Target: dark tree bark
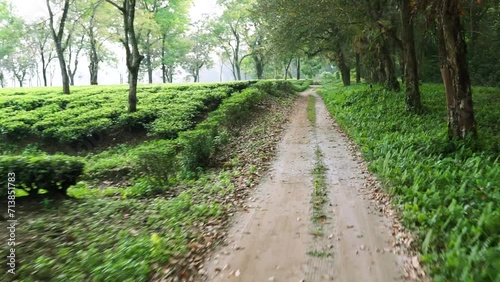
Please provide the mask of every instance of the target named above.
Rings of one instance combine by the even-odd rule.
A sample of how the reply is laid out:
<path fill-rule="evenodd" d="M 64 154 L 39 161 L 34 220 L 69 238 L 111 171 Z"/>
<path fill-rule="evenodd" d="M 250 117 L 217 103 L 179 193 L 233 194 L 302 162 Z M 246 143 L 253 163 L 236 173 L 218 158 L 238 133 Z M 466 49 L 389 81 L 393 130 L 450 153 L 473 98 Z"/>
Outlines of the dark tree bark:
<path fill-rule="evenodd" d="M 297 74 L 296 75 L 297 80 L 300 80 L 301 76 L 300 77 L 301 67 L 301 62 L 300 57 L 298 57 L 296 63 L 297 64 L 296 68 L 297 66 L 296 70 Z"/>
<path fill-rule="evenodd" d="M 338 67 L 341 74 L 342 79 L 344 87 L 345 86 L 349 86 L 350 84 L 350 67 L 347 65 L 346 60 L 344 54 L 342 50 L 339 50 L 337 56 L 338 54 Z"/>
<path fill-rule="evenodd" d="M 81 38 L 76 47 L 76 52 L 74 55 L 75 58 L 73 68 L 71 67 L 71 63 L 73 55 L 73 44 L 68 45 L 68 66 L 67 64 L 68 75 L 70 79 L 70 85 L 74 87 L 75 81 L 75 77 L 79 62 L 78 59 L 80 53 L 83 48 L 84 35 L 82 35 Z"/>
<path fill-rule="evenodd" d="M 358 51 L 356 54 L 356 83 L 360 83 L 361 81 L 361 74 L 360 59 L 360 55 Z"/>
<path fill-rule="evenodd" d="M 406 96 L 406 106 L 409 111 L 420 112 L 422 108 L 419 87 L 418 69 L 415 50 L 413 22 L 411 18 L 410 3 L 406 0 L 400 0 L 400 12 L 402 24 L 402 37 L 404 60 L 403 67 Z"/>
<path fill-rule="evenodd" d="M 164 33 L 162 36 L 162 45 L 161 60 L 162 78 L 162 82 L 165 83 L 167 82 L 167 67 L 165 61 L 166 63 L 166 36 Z"/>
<path fill-rule="evenodd" d="M 66 64 L 64 56 L 63 39 L 64 29 L 67 18 L 67 16 L 69 9 L 70 0 L 65 0 L 64 3 L 61 20 L 60 19 L 59 27 L 57 33 L 54 24 L 54 15 L 51 8 L 49 0 L 46 0 L 46 4 L 49 12 L 49 18 L 51 34 L 54 41 L 57 56 L 59 61 L 59 65 L 61 70 L 62 81 L 63 87 L 63 94 L 70 94 L 70 83 L 66 67 Z"/>
<path fill-rule="evenodd" d="M 382 42 L 380 48 L 380 55 L 384 65 L 385 69 L 386 81 L 385 79 L 386 87 L 387 89 L 393 91 L 400 91 L 400 87 L 399 83 L 397 79 L 394 63 L 388 48 L 385 42 Z"/>
<path fill-rule="evenodd" d="M 151 54 L 147 53 L 145 57 L 145 64 L 147 69 L 148 79 L 148 83 L 151 84 L 153 83 L 153 74 L 152 61 Z"/>
<path fill-rule="evenodd" d="M 284 79 L 287 80 L 290 66 L 293 59 L 294 58 L 290 58 L 287 62 L 285 66 L 285 70 Z"/>
<path fill-rule="evenodd" d="M 264 66 L 262 58 L 259 58 L 261 57 L 257 55 L 253 55 L 252 57 L 254 61 L 254 65 L 255 65 L 257 79 L 262 79 L 264 70 Z"/>
<path fill-rule="evenodd" d="M 441 72 L 445 88 L 447 104 L 448 120 L 448 135 L 450 139 L 456 138 L 463 139 L 469 136 L 476 138 L 477 134 L 475 123 L 471 87 L 466 57 L 466 45 L 460 19 L 460 0 L 443 0 L 440 7 L 439 16 L 439 25 L 438 34 L 440 41 Z"/>
<path fill-rule="evenodd" d="M 139 51 L 137 39 L 135 33 L 134 25 L 135 15 L 135 10 L 136 0 L 123 0 L 123 7 L 110 0 L 105 0 L 119 10 L 122 13 L 124 22 L 124 37 L 122 41 L 126 51 L 126 62 L 129 73 L 129 112 L 135 112 L 137 109 L 137 87 L 140 64 L 144 57 Z"/>
<path fill-rule="evenodd" d="M 94 37 L 92 36 L 90 40 L 91 44 L 90 53 L 89 59 L 90 59 L 89 67 L 90 79 L 90 85 L 98 85 L 98 78 L 99 64 L 100 60 L 97 52 L 96 45 L 97 43 Z"/>
<path fill-rule="evenodd" d="M 47 33 L 47 34 L 43 36 L 44 37 L 38 39 L 38 49 L 40 53 L 41 60 L 42 66 L 42 74 L 44 86 L 47 87 L 48 83 L 47 70 L 50 63 L 54 58 L 53 53 L 52 51 L 48 52 L 48 58 L 45 53 L 46 49 L 46 44 L 48 39 L 51 35 Z M 41 32 L 43 31 L 38 31 Z"/>
<path fill-rule="evenodd" d="M 151 40 L 151 32 L 149 31 L 146 35 L 146 40 L 144 48 L 145 56 L 145 65 L 147 70 L 148 78 L 148 83 L 151 84 L 153 83 L 153 66 L 152 57 L 153 57 L 152 53 Z"/>
<path fill-rule="evenodd" d="M 91 13 L 90 22 L 88 32 L 90 47 L 89 57 L 89 61 L 90 85 L 98 85 L 98 75 L 100 58 L 98 54 L 97 47 L 98 43 L 95 37 L 95 18 L 96 10 L 98 6 L 94 6 Z"/>

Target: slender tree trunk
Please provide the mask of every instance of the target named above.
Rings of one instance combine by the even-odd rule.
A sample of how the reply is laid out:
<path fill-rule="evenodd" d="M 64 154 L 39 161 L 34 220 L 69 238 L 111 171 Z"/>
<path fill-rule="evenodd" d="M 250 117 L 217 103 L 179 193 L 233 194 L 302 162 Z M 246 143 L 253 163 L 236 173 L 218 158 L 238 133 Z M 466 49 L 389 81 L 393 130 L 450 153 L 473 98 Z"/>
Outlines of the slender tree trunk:
<path fill-rule="evenodd" d="M 89 69 L 90 77 L 90 85 L 98 85 L 98 79 L 99 63 L 99 59 L 97 51 L 97 43 L 94 37 L 93 31 L 91 28 L 90 37 L 90 44 L 91 44 L 89 60 L 90 59 Z"/>
<path fill-rule="evenodd" d="M 381 45 L 380 50 L 380 54 L 383 61 L 384 62 L 386 78 L 386 86 L 388 90 L 396 91 L 400 91 L 400 86 L 396 76 L 395 68 L 394 63 L 390 54 L 388 47 L 387 47 L 385 42 L 384 41 Z"/>
<path fill-rule="evenodd" d="M 98 62 L 91 62 L 89 66 L 90 76 L 90 84 L 93 85 L 98 85 L 98 72 L 99 68 L 98 66 Z"/>
<path fill-rule="evenodd" d="M 64 51 L 62 47 L 62 42 L 64 30 L 65 23 L 66 21 L 69 8 L 70 0 L 65 0 L 64 2 L 63 13 L 59 24 L 59 28 L 57 32 L 54 27 L 54 17 L 53 13 L 51 9 L 49 0 L 46 1 L 46 2 L 49 13 L 50 27 L 53 40 L 54 40 L 56 52 L 58 57 L 62 79 L 63 89 L 63 94 L 70 94 L 70 89 L 69 80 L 64 57 Z"/>
<path fill-rule="evenodd" d="M 463 139 L 470 135 L 475 139 L 477 136 L 473 108 L 472 93 L 466 57 L 466 45 L 460 20 L 460 0 L 444 0 L 441 7 L 438 34 L 440 38 L 441 68 L 441 72 L 444 83 L 447 100 L 448 112 L 448 135 L 450 139 L 455 138 Z"/>
<path fill-rule="evenodd" d="M 147 69 L 148 77 L 148 83 L 151 84 L 153 83 L 153 72 L 151 56 L 150 50 L 147 50 L 147 52 L 145 60 Z"/>
<path fill-rule="evenodd" d="M 47 88 L 47 69 L 45 57 L 43 50 L 42 48 L 40 55 L 41 55 L 42 69 L 42 74 L 45 88 L 46 86 Z"/>
<path fill-rule="evenodd" d="M 357 51 L 356 56 L 356 83 L 360 83 L 361 79 L 360 62 L 360 55 Z"/>
<path fill-rule="evenodd" d="M 165 83 L 166 83 L 167 79 L 167 68 L 165 63 L 166 59 L 166 49 L 165 51 L 166 45 L 165 46 L 166 40 L 166 36 L 164 33 L 162 36 L 162 43 L 161 60 L 162 78 L 162 82 Z"/>
<path fill-rule="evenodd" d="M 284 79 L 287 80 L 289 70 L 291 63 L 293 59 L 294 58 L 290 58 L 286 64 L 285 69 Z"/>
<path fill-rule="evenodd" d="M 173 66 L 169 66 L 167 69 L 167 80 L 169 83 L 173 83 L 174 68 Z"/>
<path fill-rule="evenodd" d="M 66 66 L 63 52 L 61 47 L 56 47 L 56 54 L 57 52 L 60 67 L 62 80 L 63 88 L 63 93 L 66 94 L 70 94 L 70 82 Z"/>
<path fill-rule="evenodd" d="M 404 70 L 406 97 L 406 106 L 409 111 L 420 112 L 422 108 L 419 87 L 418 69 L 417 64 L 414 41 L 414 35 L 413 22 L 411 19 L 410 3 L 406 0 L 402 0 L 401 3 L 400 11 L 402 23 L 402 37 L 404 58 L 404 62 L 403 66 L 405 66 Z"/>

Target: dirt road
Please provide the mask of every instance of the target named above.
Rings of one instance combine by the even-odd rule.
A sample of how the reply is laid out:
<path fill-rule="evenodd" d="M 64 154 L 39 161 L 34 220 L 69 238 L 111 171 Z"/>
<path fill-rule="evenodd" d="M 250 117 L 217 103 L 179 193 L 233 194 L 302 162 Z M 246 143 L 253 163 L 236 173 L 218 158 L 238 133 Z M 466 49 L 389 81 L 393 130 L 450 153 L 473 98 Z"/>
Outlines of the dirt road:
<path fill-rule="evenodd" d="M 235 221 L 228 232 L 227 241 L 209 257 L 205 264 L 207 281 L 336 281 L 357 282 L 380 281 L 401 281 L 401 259 L 389 251 L 390 223 L 381 213 L 377 212 L 365 195 L 370 192 L 364 187 L 367 175 L 358 161 L 349 153 L 347 140 L 336 127 L 323 102 L 312 89 L 303 93 L 299 99 L 289 125 L 279 146 L 278 154 L 269 173 L 249 198 L 250 209 L 235 216 Z M 323 207 L 326 217 L 319 223 L 313 221 L 311 197 L 314 189 L 312 170 L 318 163 L 318 151 L 323 157 L 319 160 L 325 168 L 326 189 L 327 195 Z M 310 95 L 317 97 L 315 106 L 316 120 L 314 125 L 310 123 L 307 117 L 307 103 Z"/>

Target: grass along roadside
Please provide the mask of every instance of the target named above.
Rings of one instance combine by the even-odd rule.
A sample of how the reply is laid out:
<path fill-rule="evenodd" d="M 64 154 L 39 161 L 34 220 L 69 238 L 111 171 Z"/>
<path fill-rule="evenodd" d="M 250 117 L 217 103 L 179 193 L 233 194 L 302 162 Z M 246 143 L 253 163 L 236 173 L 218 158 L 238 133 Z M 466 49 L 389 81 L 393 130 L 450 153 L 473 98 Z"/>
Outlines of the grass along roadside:
<path fill-rule="evenodd" d="M 500 131 L 494 120 L 500 120 L 498 89 L 478 87 L 474 88 L 476 115 L 481 141 L 467 145 L 446 141 L 446 119 L 445 104 L 442 86 L 423 84 L 422 97 L 426 112 L 422 115 L 410 115 L 405 110 L 404 99 L 400 94 L 386 91 L 379 87 L 372 89 L 367 85 L 354 85 L 346 88 L 329 83 L 320 91 L 328 109 L 343 129 L 361 149 L 362 155 L 369 163 L 370 170 L 376 174 L 393 197 L 393 204 L 400 213 L 404 224 L 420 238 L 414 244 L 422 254 L 420 258 L 435 281 L 500 281 L 500 235 L 498 231 L 500 227 L 500 193 L 498 189 L 500 185 L 499 141 Z"/>
<path fill-rule="evenodd" d="M 20 202 L 20 217 L 25 222 L 19 229 L 18 261 L 19 265 L 18 279 L 22 281 L 38 281 L 42 280 L 59 281 L 145 281 L 169 277 L 189 278 L 198 275 L 198 267 L 202 256 L 224 233 L 223 229 L 228 215 L 242 204 L 247 191 L 256 184 L 272 158 L 294 96 L 270 97 L 259 104 L 259 110 L 254 111 L 248 123 L 241 125 L 227 145 L 223 160 L 231 164 L 222 168 L 213 168 L 201 172 L 196 180 L 181 180 L 167 193 L 157 193 L 154 198 L 147 197 L 149 187 L 140 183 L 130 188 L 90 189 L 82 185 L 68 189 L 73 193 L 82 199 L 58 201 L 47 199 L 41 202 Z"/>

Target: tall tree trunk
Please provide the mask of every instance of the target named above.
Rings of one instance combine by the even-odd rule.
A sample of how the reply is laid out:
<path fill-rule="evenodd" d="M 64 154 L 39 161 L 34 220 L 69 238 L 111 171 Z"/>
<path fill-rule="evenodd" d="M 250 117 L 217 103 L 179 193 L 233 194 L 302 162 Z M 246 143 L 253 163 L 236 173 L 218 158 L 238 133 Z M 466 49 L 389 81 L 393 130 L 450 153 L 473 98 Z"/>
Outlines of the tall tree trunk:
<path fill-rule="evenodd" d="M 284 79 L 287 80 L 289 70 L 291 63 L 293 59 L 294 58 L 290 58 L 286 64 L 285 69 Z"/>
<path fill-rule="evenodd" d="M 350 69 L 346 63 L 345 56 L 341 49 L 339 52 L 338 50 L 338 67 L 341 74 L 342 79 L 344 87 L 345 86 L 349 86 L 350 84 Z"/>
<path fill-rule="evenodd" d="M 148 83 L 151 84 L 153 83 L 153 70 L 152 65 L 151 54 L 150 50 L 147 50 L 147 52 L 145 60 L 148 76 Z"/>
<path fill-rule="evenodd" d="M 56 47 L 56 52 L 58 56 L 59 64 L 61 72 L 62 81 L 63 87 L 63 93 L 66 94 L 70 94 L 70 82 L 65 62 L 63 51 L 61 47 Z"/>
<path fill-rule="evenodd" d="M 404 57 L 404 61 L 403 66 L 405 66 L 404 70 L 406 97 L 406 106 L 409 111 L 420 112 L 422 108 L 419 87 L 418 69 L 417 64 L 414 41 L 414 35 L 413 22 L 411 19 L 410 3 L 406 0 L 401 0 L 400 3 L 401 4 L 400 11 L 402 23 L 402 37 Z"/>
<path fill-rule="evenodd" d="M 301 68 L 301 64 L 300 57 L 298 57 L 296 62 L 297 64 L 296 72 L 297 72 L 296 76 L 297 80 L 300 80 L 301 76 L 300 77 Z"/>
<path fill-rule="evenodd" d="M 44 86 L 47 87 L 47 66 L 44 53 L 42 48 L 40 55 L 41 55 L 42 69 L 42 75 L 44 83 Z"/>
<path fill-rule="evenodd" d="M 167 80 L 169 83 L 173 83 L 174 68 L 173 66 L 169 66 L 167 69 Z"/>
<path fill-rule="evenodd" d="M 129 70 L 129 93 L 128 97 L 129 107 L 129 112 L 136 112 L 137 110 L 137 95 L 136 97 L 138 80 L 139 68 L 138 68 L 134 70 Z"/>
<path fill-rule="evenodd" d="M 441 68 L 442 77 L 444 82 L 448 109 L 448 134 L 449 138 L 458 138 L 463 139 L 470 135 L 475 138 L 477 137 L 473 108 L 472 93 L 466 57 L 466 45 L 460 20 L 460 15 L 459 0 L 444 0 L 441 4 L 438 34 L 440 38 Z"/>
<path fill-rule="evenodd" d="M 69 79 L 66 67 L 64 56 L 64 51 L 62 46 L 62 42 L 64 30 L 65 23 L 67 18 L 67 16 L 69 9 L 70 0 L 65 0 L 64 2 L 63 13 L 59 25 L 57 33 L 54 26 L 54 15 L 51 8 L 49 0 L 47 0 L 46 3 L 49 13 L 49 17 L 51 33 L 55 44 L 55 47 L 59 62 L 62 80 L 63 88 L 63 94 L 69 94 L 70 92 Z"/>
<path fill-rule="evenodd" d="M 120 6 L 111 0 L 104 0 L 119 10 L 123 14 L 124 32 L 124 37 L 122 42 L 125 48 L 127 67 L 129 71 L 129 112 L 135 112 L 137 109 L 137 95 L 136 97 L 137 89 L 138 75 L 141 62 L 144 58 L 144 56 L 140 54 L 134 27 L 136 0 L 123 0 L 123 6 Z"/>
<path fill-rule="evenodd" d="M 257 55 L 253 56 L 253 57 L 256 70 L 257 79 L 262 79 L 264 68 L 263 63 L 262 65 L 262 60 L 257 56 L 259 55 Z"/>
<path fill-rule="evenodd" d="M 98 62 L 91 62 L 89 66 L 90 76 L 90 85 L 98 85 L 98 72 L 99 68 L 98 66 Z"/>
<path fill-rule="evenodd" d="M 400 91 L 400 86 L 396 75 L 394 63 L 392 59 L 391 55 L 387 46 L 386 47 L 386 42 L 382 42 L 384 43 L 381 43 L 380 52 L 381 57 L 384 63 L 385 68 L 386 80 L 386 86 L 388 90 L 396 91 Z M 381 40 L 385 41 L 385 38 Z"/>
<path fill-rule="evenodd" d="M 165 46 L 166 40 L 166 36 L 164 33 L 162 36 L 162 43 L 161 60 L 162 78 L 162 82 L 165 83 L 167 82 L 167 69 L 165 61 L 166 61 L 166 49 L 165 51 L 166 45 Z"/>
<path fill-rule="evenodd" d="M 357 51 L 356 54 L 356 83 L 360 83 L 361 79 L 361 72 L 360 68 L 361 70 L 360 63 L 360 55 Z"/>
<path fill-rule="evenodd" d="M 89 33 L 91 47 L 90 45 L 90 54 L 89 58 L 90 62 L 89 66 L 90 80 L 90 85 L 98 85 L 98 81 L 99 61 L 99 57 L 97 51 L 97 43 L 95 38 L 94 35 L 93 29 L 91 29 Z"/>

